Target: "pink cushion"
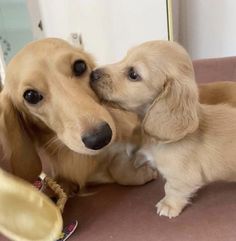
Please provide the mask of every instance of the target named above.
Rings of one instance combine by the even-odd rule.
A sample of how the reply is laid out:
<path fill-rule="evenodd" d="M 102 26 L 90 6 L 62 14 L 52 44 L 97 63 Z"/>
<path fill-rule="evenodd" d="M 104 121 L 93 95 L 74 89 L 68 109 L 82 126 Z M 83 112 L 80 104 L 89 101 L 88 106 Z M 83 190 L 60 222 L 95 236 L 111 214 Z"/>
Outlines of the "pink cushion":
<path fill-rule="evenodd" d="M 106 241 L 110 240 L 115 241 L 181 241 L 197 240 L 206 241 L 220 241 L 224 240 L 231 241 L 235 241 L 236 233 L 235 225 L 236 219 L 236 184 L 215 184 L 207 187 L 200 191 L 197 196 L 193 201 L 193 205 L 187 207 L 179 217 L 173 219 L 169 219 L 165 217 L 159 217 L 156 213 L 155 203 L 163 197 L 163 183 L 160 179 L 146 185 L 137 187 L 124 187 L 116 185 L 108 185 L 93 189 L 97 192 L 92 196 L 73 198 L 66 207 L 64 221 L 67 223 L 75 219 L 79 219 L 79 226 L 77 231 L 69 240 L 74 241 L 80 240 L 87 241 Z"/>
<path fill-rule="evenodd" d="M 194 65 L 196 79 L 198 83 L 208 83 L 218 81 L 236 81 L 236 57 L 224 57 L 226 58 L 209 59 L 197 60 L 193 61 L 193 65 Z"/>
<path fill-rule="evenodd" d="M 94 195 L 73 198 L 68 202 L 64 211 L 64 220 L 65 224 L 78 219 L 79 225 L 75 233 L 70 237 L 68 241 L 134 241 L 187 241 L 191 240 L 212 241 L 235 241 L 236 233 L 235 225 L 236 221 L 236 183 L 226 184 L 213 184 L 199 191 L 197 196 L 195 197 L 191 206 L 187 207 L 179 217 L 172 219 L 157 216 L 155 205 L 163 196 L 163 181 L 159 179 L 143 186 L 129 187 L 114 185 L 105 185 L 95 188 L 89 188 L 90 193 L 95 191 Z M 1 241 L 9 240 L 0 236 Z"/>
<path fill-rule="evenodd" d="M 164 217 L 159 217 L 156 213 L 155 203 L 163 197 L 163 183 L 160 179 L 143 186 L 131 187 L 127 187 L 115 185 L 105 185 L 88 190 L 97 192 L 93 195 L 84 197 L 77 197 L 72 199 L 68 202 L 64 212 L 64 220 L 65 224 L 77 219 L 79 220 L 79 226 L 76 232 L 69 240 L 70 241 L 131 241 L 187 241 L 191 240 L 212 241 L 235 241 L 236 233 L 235 222 L 236 224 L 236 184 L 213 184 L 201 190 L 193 201 L 193 205 L 187 207 L 179 217 L 170 220 Z M 228 58 L 215 59 L 197 60 L 193 62 L 196 73 L 196 78 L 198 83 L 204 83 L 216 81 L 236 81 L 236 57 L 226 57 Z M 8 240 L 0 236 L 1 241 Z"/>
<path fill-rule="evenodd" d="M 124 187 L 116 185 L 106 185 L 95 189 L 96 193 L 91 196 L 75 198 L 71 200 L 66 207 L 64 215 L 65 224 L 77 218 L 81 224 L 75 234 L 71 237 L 71 241 L 81 240 L 86 241 L 129 241 L 133 240 L 138 241 L 187 241 L 191 240 L 212 241 L 234 241 L 236 236 L 235 221 L 236 223 L 236 183 L 219 184 L 213 184 L 199 191 L 198 195 L 193 201 L 193 205 L 187 207 L 179 217 L 170 220 L 164 217 L 159 217 L 156 213 L 155 203 L 163 197 L 163 183 L 160 179 L 146 185 L 138 187 Z M 198 83 L 205 83 L 217 81 L 236 81 L 236 57 L 226 57 L 228 58 L 197 60 L 193 62 L 196 75 L 196 79 Z"/>

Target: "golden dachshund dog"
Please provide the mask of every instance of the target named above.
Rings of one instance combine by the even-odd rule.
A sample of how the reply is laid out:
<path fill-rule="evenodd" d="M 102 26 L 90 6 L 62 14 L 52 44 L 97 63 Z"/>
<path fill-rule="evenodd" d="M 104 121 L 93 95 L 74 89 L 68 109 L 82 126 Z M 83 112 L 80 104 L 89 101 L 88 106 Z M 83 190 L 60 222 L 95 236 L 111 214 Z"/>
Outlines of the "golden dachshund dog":
<path fill-rule="evenodd" d="M 178 216 L 199 188 L 214 181 L 236 181 L 236 109 L 228 104 L 216 104 L 222 102 L 231 102 L 235 107 L 235 83 L 217 84 L 204 86 L 199 90 L 204 103 L 210 103 L 215 105 L 200 104 L 198 88 L 196 83 L 191 59 L 185 49 L 176 43 L 165 41 L 151 41 L 131 49 L 123 60 L 117 63 L 96 69 L 91 75 L 90 84 L 102 101 L 110 102 L 126 110 L 136 112 L 142 122 L 143 140 L 142 146 L 135 154 L 136 167 L 146 159 L 155 160 L 158 169 L 166 181 L 165 188 L 165 197 L 157 203 L 157 213 L 170 218 Z"/>
<path fill-rule="evenodd" d="M 37 41 L 29 44 L 25 47 L 12 59 L 7 67 L 5 85 L 0 95 L 1 102 L 0 107 L 0 140 L 4 155 L 2 159 L 11 163 L 13 173 L 29 181 L 35 180 L 42 169 L 41 159 L 43 158 L 52 168 L 54 175 L 67 192 L 73 192 L 78 186 L 82 187 L 87 183 L 108 183 L 115 182 L 125 185 L 141 185 L 157 177 L 157 171 L 147 164 L 136 170 L 127 153 L 126 144 L 138 122 L 136 116 L 128 112 L 110 108 L 100 104 L 96 96 L 89 86 L 89 77 L 92 70 L 95 66 L 93 59 L 89 54 L 80 49 L 73 47 L 63 40 L 51 38 Z"/>
<path fill-rule="evenodd" d="M 230 105 L 236 107 L 236 82 L 225 81 L 223 82 L 216 82 L 205 84 L 200 85 L 199 92 L 199 98 L 201 103 L 204 104 L 210 104 L 212 105 L 225 103 Z"/>

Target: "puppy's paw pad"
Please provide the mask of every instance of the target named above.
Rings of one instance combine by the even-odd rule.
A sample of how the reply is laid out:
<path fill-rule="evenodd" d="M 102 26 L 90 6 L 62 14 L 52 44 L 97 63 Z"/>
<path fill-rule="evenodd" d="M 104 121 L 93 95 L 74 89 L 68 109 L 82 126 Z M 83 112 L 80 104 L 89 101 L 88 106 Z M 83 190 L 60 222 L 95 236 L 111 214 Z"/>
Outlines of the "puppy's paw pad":
<path fill-rule="evenodd" d="M 135 155 L 134 163 L 133 163 L 135 168 L 139 168 L 145 165 L 149 165 L 149 163 L 150 161 L 146 159 L 146 157 L 141 155 L 137 155 L 136 157 Z"/>
<path fill-rule="evenodd" d="M 158 177 L 158 173 L 157 169 L 153 169 L 153 168 L 146 164 L 142 166 L 137 169 L 138 172 L 141 178 L 141 183 L 139 184 L 144 184 L 157 178 Z"/>
<path fill-rule="evenodd" d="M 140 168 L 142 168 L 146 171 L 145 172 L 149 174 L 148 176 L 152 177 L 152 179 L 156 179 L 158 176 L 158 172 L 156 168 L 154 168 L 147 163 L 145 165 Z"/>
<path fill-rule="evenodd" d="M 157 214 L 159 214 L 159 216 L 165 216 L 171 218 L 169 219 L 176 217 L 180 214 L 181 210 L 181 208 L 179 208 L 179 207 L 175 205 L 175 206 L 170 204 L 170 202 L 164 198 L 165 199 L 163 199 L 159 202 L 158 202 L 156 206 L 157 208 Z"/>
<path fill-rule="evenodd" d="M 133 164 L 135 168 L 139 168 L 146 165 L 147 166 L 148 166 L 154 170 L 158 169 L 157 168 L 155 163 L 154 160 L 149 159 L 146 155 L 140 152 L 137 152 L 134 156 L 133 160 Z"/>
<path fill-rule="evenodd" d="M 152 177 L 153 179 L 157 179 L 158 175 L 158 173 L 157 169 L 155 169 L 151 168 L 152 172 Z M 149 168 L 150 168 L 150 167 L 149 166 Z"/>

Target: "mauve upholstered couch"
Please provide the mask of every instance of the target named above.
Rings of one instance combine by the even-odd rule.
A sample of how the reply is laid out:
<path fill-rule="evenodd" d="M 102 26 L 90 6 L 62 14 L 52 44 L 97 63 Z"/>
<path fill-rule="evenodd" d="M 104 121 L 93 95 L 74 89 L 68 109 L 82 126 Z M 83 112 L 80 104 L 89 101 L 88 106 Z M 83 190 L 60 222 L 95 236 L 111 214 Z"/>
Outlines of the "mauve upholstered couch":
<path fill-rule="evenodd" d="M 236 183 L 217 183 L 206 187 L 199 191 L 197 196 L 193 200 L 193 205 L 187 207 L 179 217 L 173 219 L 169 219 L 165 217 L 159 217 L 156 213 L 155 203 L 162 198 L 164 193 L 163 186 L 164 182 L 160 177 L 157 180 L 142 186 L 131 187 L 127 187 L 116 185 L 104 185 L 97 187 L 89 188 L 89 191 L 95 192 L 93 195 L 84 197 L 76 197 L 70 200 L 67 204 L 64 213 L 64 223 L 66 224 L 75 219 L 79 219 L 79 226 L 75 233 L 71 236 L 70 241 L 142 241 L 188 241 L 192 240 L 207 241 L 236 241 Z M 228 57 L 226 58 L 198 60 L 194 61 L 197 83 L 204 83 L 216 81 L 236 81 L 236 57 Z M 0 240 L 7 240 L 1 236 Z"/>

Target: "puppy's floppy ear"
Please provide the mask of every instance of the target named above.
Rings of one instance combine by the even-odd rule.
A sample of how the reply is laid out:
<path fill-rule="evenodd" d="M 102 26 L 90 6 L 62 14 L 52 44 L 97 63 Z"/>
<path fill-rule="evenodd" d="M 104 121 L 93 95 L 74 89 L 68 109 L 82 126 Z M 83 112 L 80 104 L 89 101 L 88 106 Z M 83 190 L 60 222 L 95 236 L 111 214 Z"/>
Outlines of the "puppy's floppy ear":
<path fill-rule="evenodd" d="M 28 134 L 24 125 L 23 120 L 20 114 L 13 105 L 9 97 L 1 93 L 0 104 L 0 139 L 2 147 L 3 153 L 2 161 L 6 161 L 10 164 L 12 173 L 26 180 L 30 181 L 34 181 L 41 172 L 42 168 L 41 162 L 33 143 Z"/>
<path fill-rule="evenodd" d="M 149 109 L 145 117 L 143 122 L 143 126 L 144 132 L 160 141 L 171 142 L 179 140 L 188 134 L 193 132 L 197 129 L 199 124 L 198 111 L 199 104 L 198 99 L 198 92 L 196 84 L 194 78 L 194 74 L 192 69 L 187 70 L 184 68 L 174 71 L 172 75 L 167 76 L 166 82 L 163 87 L 163 90 L 159 96 L 155 100 Z"/>

